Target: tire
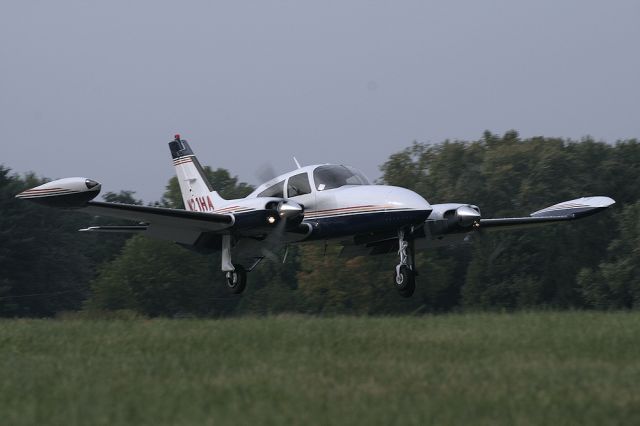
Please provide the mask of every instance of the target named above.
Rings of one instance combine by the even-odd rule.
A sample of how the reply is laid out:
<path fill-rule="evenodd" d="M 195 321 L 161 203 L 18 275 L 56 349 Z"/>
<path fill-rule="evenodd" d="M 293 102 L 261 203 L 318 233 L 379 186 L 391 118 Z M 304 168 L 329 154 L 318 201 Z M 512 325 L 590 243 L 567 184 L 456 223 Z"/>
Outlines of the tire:
<path fill-rule="evenodd" d="M 226 282 L 228 291 L 232 294 L 241 294 L 244 290 L 246 286 L 247 277 L 247 273 L 244 267 L 240 265 L 234 265 L 235 270 L 227 273 Z"/>
<path fill-rule="evenodd" d="M 405 265 L 401 265 L 399 270 L 400 274 L 394 273 L 394 285 L 397 290 L 402 297 L 411 297 L 415 290 L 415 274 L 409 267 Z"/>

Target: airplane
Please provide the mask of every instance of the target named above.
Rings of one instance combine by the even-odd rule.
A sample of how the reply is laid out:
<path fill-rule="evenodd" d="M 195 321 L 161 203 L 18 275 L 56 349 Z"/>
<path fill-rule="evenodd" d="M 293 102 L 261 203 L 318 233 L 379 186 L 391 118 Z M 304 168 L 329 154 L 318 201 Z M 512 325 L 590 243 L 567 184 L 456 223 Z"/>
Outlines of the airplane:
<path fill-rule="evenodd" d="M 245 198 L 228 200 L 221 197 L 209 183 L 201 165 L 187 141 L 176 135 L 169 145 L 185 208 L 178 209 L 93 201 L 100 191 L 101 184 L 91 179 L 77 177 L 55 180 L 22 192 L 15 197 L 52 207 L 76 210 L 88 214 L 136 221 L 137 225 L 90 226 L 79 231 L 110 233 L 114 232 L 135 233 L 162 240 L 168 240 L 204 253 L 221 252 L 221 269 L 226 275 L 226 285 L 231 294 L 241 294 L 246 287 L 247 275 L 265 258 L 275 258 L 274 252 L 290 245 L 312 242 L 337 243 L 342 246 L 341 256 L 375 255 L 396 252 L 399 260 L 394 270 L 393 284 L 401 296 L 410 297 L 415 291 L 417 271 L 415 261 L 415 251 L 469 241 L 471 235 L 480 231 L 520 228 L 580 219 L 602 211 L 616 202 L 607 196 L 584 197 L 552 205 L 523 217 L 483 218 L 477 205 L 462 203 L 431 204 L 416 192 L 398 186 L 374 185 L 357 169 L 346 165 L 320 164 L 301 167 L 296 159 L 297 169 L 264 182 Z"/>

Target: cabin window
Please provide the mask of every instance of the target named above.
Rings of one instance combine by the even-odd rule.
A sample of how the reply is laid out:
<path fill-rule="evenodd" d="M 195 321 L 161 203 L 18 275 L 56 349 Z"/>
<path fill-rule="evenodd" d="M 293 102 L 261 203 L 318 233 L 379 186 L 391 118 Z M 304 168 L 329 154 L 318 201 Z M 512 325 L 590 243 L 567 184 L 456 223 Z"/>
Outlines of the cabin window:
<path fill-rule="evenodd" d="M 369 185 L 367 178 L 360 172 L 350 167 L 339 165 L 328 165 L 326 166 L 319 166 L 314 171 L 314 178 L 316 187 L 319 191 L 336 188 L 347 185 Z"/>
<path fill-rule="evenodd" d="M 284 198 L 284 180 L 283 180 L 269 187 L 257 195 L 257 197 L 271 197 Z"/>
<path fill-rule="evenodd" d="M 311 189 L 307 173 L 300 173 L 302 174 L 295 175 L 289 178 L 288 182 L 287 191 L 288 197 L 293 197 L 311 193 Z"/>

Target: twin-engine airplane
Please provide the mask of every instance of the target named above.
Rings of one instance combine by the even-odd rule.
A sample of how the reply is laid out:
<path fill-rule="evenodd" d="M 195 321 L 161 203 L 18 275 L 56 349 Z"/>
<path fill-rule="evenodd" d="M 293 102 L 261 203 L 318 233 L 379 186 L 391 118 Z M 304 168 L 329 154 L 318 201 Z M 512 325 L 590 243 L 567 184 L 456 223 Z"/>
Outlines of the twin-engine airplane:
<path fill-rule="evenodd" d="M 49 206 L 78 210 L 90 214 L 132 220 L 139 224 L 130 226 L 96 226 L 79 230 L 87 232 L 116 232 L 139 233 L 152 238 L 171 241 L 206 253 L 221 251 L 221 270 L 226 273 L 227 286 L 231 293 L 242 293 L 246 284 L 246 274 L 251 271 L 266 257 L 274 257 L 273 251 L 292 244 L 314 241 L 332 241 L 343 245 L 342 255 L 351 256 L 397 252 L 399 257 L 393 283 L 402 296 L 410 297 L 415 289 L 415 252 L 426 248 L 460 243 L 479 230 L 516 228 L 571 220 L 589 216 L 614 204 L 614 200 L 602 196 L 581 198 L 556 204 L 533 213 L 526 217 L 502 218 L 482 218 L 479 207 L 471 204 L 431 204 L 418 194 L 405 188 L 383 185 L 372 185 L 362 173 L 349 166 L 325 164 L 301 167 L 265 182 L 244 199 L 224 200 L 208 182 L 201 166 L 187 142 L 176 135 L 169 145 L 186 210 L 93 201 L 102 187 L 94 180 L 79 177 L 56 180 L 25 191 L 15 196 Z"/>

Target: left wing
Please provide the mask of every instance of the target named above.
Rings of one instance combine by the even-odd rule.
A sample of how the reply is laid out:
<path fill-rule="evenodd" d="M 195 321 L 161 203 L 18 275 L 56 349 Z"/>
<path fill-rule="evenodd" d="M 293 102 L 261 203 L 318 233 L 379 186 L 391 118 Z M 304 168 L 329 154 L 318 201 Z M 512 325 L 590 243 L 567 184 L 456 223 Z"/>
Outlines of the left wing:
<path fill-rule="evenodd" d="M 424 225 L 415 229 L 412 235 L 415 240 L 415 249 L 422 250 L 437 247 L 454 245 L 471 241 L 470 234 L 477 232 L 488 232 L 500 230 L 518 229 L 579 219 L 595 214 L 609 207 L 615 203 L 612 198 L 601 196 L 595 196 L 576 199 L 559 203 L 532 213 L 528 216 L 520 217 L 492 218 L 483 219 L 478 207 L 473 205 L 449 203 L 432 205 L 433 211 L 431 215 Z M 389 233 L 376 236 L 341 242 L 342 247 L 341 256 L 348 257 L 391 253 L 398 250 L 397 236 L 393 233 Z"/>
<path fill-rule="evenodd" d="M 613 205 L 615 201 L 609 197 L 599 196 L 585 197 L 559 203 L 532 213 L 527 217 L 496 218 L 480 219 L 477 227 L 481 230 L 487 229 L 524 228 L 539 225 L 578 219 L 595 214 Z"/>

